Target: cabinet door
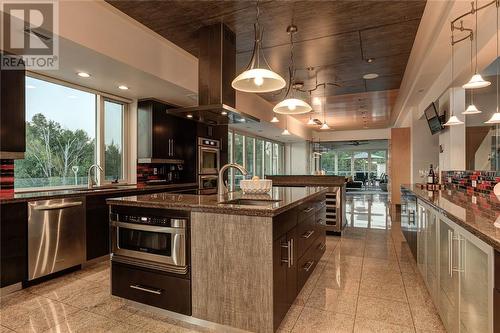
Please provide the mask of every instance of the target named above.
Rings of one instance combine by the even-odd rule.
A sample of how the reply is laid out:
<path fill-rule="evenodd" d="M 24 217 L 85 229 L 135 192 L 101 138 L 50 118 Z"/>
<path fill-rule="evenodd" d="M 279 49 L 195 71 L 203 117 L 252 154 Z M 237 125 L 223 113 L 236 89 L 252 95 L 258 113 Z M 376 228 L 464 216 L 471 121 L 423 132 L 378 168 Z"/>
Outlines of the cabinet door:
<path fill-rule="evenodd" d="M 475 237 L 464 232 L 459 235 L 460 249 L 457 271 L 460 273 L 460 332 L 492 332 L 492 307 L 493 301 L 492 297 L 493 283 L 493 251 L 491 247 L 476 239 Z"/>
<path fill-rule="evenodd" d="M 441 216 L 439 219 L 439 282 L 438 305 L 442 320 L 448 332 L 458 332 L 458 323 L 459 319 L 458 306 L 458 295 L 459 281 L 457 272 L 453 270 L 456 261 L 456 257 L 457 248 L 455 240 L 458 236 L 452 225 L 447 223 Z"/>
<path fill-rule="evenodd" d="M 417 265 L 421 273 L 424 278 L 426 275 L 425 269 L 426 267 L 426 233 L 427 217 L 426 208 L 419 203 L 417 207 L 418 211 L 417 236 Z"/>
<path fill-rule="evenodd" d="M 438 219 L 436 214 L 433 209 L 427 208 L 426 213 L 427 214 L 426 219 L 427 226 L 426 231 L 426 274 L 425 279 L 430 293 L 434 300 L 438 290 L 438 282 L 437 278 L 438 266 L 437 238 L 438 230 L 437 231 L 438 222 L 437 224 Z"/>
<path fill-rule="evenodd" d="M 27 204 L 23 202 L 21 203 L 11 203 L 1 204 L 0 208 L 2 215 L 0 221 L 0 288 L 23 281 L 27 276 L 27 218 Z"/>
<path fill-rule="evenodd" d="M 25 130 L 26 126 L 25 111 L 25 70 L 0 70 L 0 86 L 2 87 L 0 101 L 0 151 L 5 152 L 21 154 L 25 152 Z M 15 154 L 16 158 L 22 158 L 21 155 Z"/>
<path fill-rule="evenodd" d="M 273 321 L 274 329 L 276 330 L 289 309 L 289 305 L 287 293 L 287 283 L 286 285 L 287 278 L 288 264 L 283 260 L 287 260 L 288 256 L 288 249 L 283 246 L 287 246 L 287 235 L 284 234 L 273 242 Z"/>

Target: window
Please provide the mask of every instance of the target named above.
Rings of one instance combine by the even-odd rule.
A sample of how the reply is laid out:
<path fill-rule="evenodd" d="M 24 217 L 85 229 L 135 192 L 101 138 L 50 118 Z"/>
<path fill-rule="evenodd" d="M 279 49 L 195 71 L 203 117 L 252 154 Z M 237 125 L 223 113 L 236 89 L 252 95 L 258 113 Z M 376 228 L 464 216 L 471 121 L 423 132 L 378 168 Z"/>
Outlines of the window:
<path fill-rule="evenodd" d="M 267 175 L 282 173 L 284 168 L 284 145 L 280 143 L 235 132 L 230 130 L 228 137 L 229 155 L 229 161 L 242 165 L 246 168 L 249 174 L 246 178 L 249 178 L 255 175 L 261 178 Z M 232 188 L 237 188 L 240 180 L 245 178 L 238 172 L 231 169 L 229 175 L 229 183 Z"/>
<path fill-rule="evenodd" d="M 51 187 L 83 186 L 87 184 L 87 173 L 90 166 L 97 163 L 105 169 L 104 174 L 98 174 L 102 182 L 118 179 L 123 180 L 126 176 L 124 128 L 127 105 L 116 101 L 105 99 L 98 93 L 72 87 L 58 83 L 54 80 L 49 81 L 27 76 L 26 81 L 26 152 L 24 160 L 15 160 L 15 189 Z"/>
<path fill-rule="evenodd" d="M 264 174 L 263 158 L 264 154 L 264 141 L 260 139 L 256 139 L 255 147 L 255 175 L 261 177 L 259 178 L 263 178 Z"/>
<path fill-rule="evenodd" d="M 104 122 L 105 126 L 104 133 L 105 155 L 104 158 L 105 180 L 116 180 L 123 179 L 123 142 L 124 108 L 124 104 L 108 100 L 104 100 Z"/>
<path fill-rule="evenodd" d="M 26 152 L 24 160 L 15 160 L 15 188 L 47 187 L 67 185 L 80 185 L 87 182 L 87 169 L 96 162 L 96 95 L 86 92 L 26 76 Z"/>

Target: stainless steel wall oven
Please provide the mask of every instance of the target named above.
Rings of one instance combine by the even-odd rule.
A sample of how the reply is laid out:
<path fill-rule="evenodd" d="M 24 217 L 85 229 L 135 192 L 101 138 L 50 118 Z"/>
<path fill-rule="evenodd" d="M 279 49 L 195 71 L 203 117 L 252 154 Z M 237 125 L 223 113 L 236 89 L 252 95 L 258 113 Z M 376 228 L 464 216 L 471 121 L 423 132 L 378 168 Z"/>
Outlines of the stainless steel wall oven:
<path fill-rule="evenodd" d="M 216 140 L 209 139 L 203 138 L 198 138 L 198 175 L 209 175 L 218 174 L 219 169 L 220 157 L 220 141 Z"/>

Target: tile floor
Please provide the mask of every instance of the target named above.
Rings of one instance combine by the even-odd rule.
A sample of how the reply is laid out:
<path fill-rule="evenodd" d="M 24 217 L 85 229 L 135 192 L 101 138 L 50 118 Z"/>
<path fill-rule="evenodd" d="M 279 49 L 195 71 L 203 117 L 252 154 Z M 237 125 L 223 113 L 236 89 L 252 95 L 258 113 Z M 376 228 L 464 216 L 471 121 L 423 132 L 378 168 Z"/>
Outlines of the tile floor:
<path fill-rule="evenodd" d="M 445 331 L 415 266 L 413 259 L 400 231 L 398 222 L 392 222 L 388 214 L 386 195 L 370 195 L 356 194 L 348 196 L 347 215 L 349 226 L 342 237 L 328 237 L 326 252 L 281 325 L 280 332 L 439 332 Z M 109 294 L 109 263 L 103 262 L 74 273 L 23 290 L 2 298 L 0 309 L 0 332 L 141 332 L 205 332 L 209 330 L 194 325 L 174 320 L 132 307 L 122 300 Z"/>

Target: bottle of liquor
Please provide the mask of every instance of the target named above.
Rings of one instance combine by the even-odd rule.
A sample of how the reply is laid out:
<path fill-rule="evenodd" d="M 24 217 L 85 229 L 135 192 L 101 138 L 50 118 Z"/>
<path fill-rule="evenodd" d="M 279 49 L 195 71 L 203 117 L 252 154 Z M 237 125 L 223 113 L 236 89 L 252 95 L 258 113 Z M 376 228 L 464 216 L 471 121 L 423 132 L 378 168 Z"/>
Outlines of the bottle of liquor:
<path fill-rule="evenodd" d="M 435 184 L 436 177 L 433 169 L 433 165 L 431 163 L 429 171 L 427 178 L 427 184 L 431 184 L 429 185 Z"/>

